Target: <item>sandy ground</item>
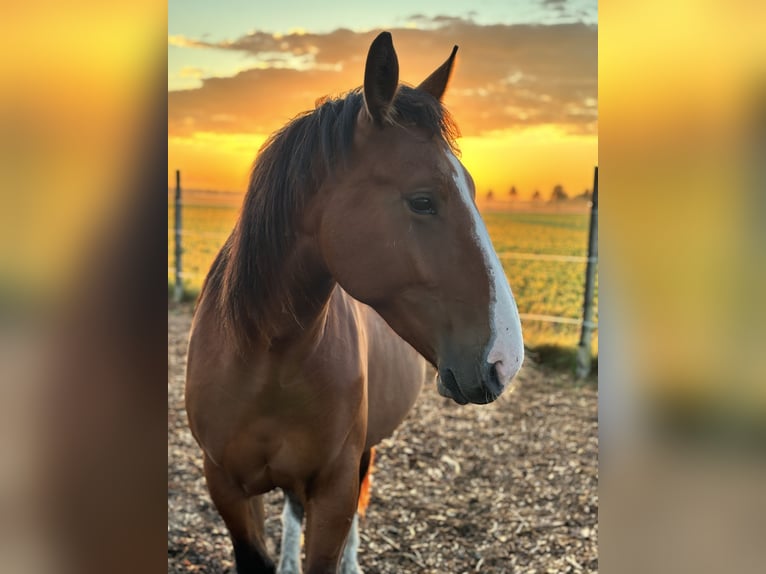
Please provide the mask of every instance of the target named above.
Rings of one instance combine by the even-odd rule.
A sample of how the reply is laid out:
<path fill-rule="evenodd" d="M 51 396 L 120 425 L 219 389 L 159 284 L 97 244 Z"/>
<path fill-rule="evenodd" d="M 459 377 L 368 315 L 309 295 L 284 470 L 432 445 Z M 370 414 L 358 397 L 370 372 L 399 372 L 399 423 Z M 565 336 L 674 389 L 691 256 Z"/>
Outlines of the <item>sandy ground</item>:
<path fill-rule="evenodd" d="M 392 437 L 379 444 L 370 506 L 361 528 L 360 563 L 365 574 L 402 573 L 573 573 L 598 571 L 598 471 L 597 392 L 594 384 L 578 385 L 567 375 L 535 365 L 532 356 L 526 360 L 515 389 L 490 405 L 461 407 L 439 396 L 434 388 L 426 389 L 408 418 Z M 186 425 L 183 396 L 186 343 L 191 318 L 189 306 L 168 310 L 168 573 L 234 573 L 233 558 L 225 526 L 213 506 L 205 486 L 200 452 Z M 266 496 L 267 534 L 273 557 L 279 547 L 282 494 L 277 491 Z"/>

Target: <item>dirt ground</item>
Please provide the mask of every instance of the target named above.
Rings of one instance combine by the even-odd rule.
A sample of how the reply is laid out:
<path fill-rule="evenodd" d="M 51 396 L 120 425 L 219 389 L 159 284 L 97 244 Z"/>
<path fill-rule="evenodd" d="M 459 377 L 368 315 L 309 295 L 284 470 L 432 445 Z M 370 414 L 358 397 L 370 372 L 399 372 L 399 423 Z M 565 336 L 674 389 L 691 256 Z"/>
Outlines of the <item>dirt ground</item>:
<path fill-rule="evenodd" d="M 422 573 L 573 573 L 598 571 L 598 463 L 597 392 L 594 384 L 576 385 L 570 376 L 535 365 L 533 356 L 526 359 L 516 387 L 489 406 L 460 406 L 438 395 L 435 388 L 426 389 L 407 419 L 394 435 L 378 446 L 370 506 L 361 526 L 360 563 L 365 574 Z M 212 505 L 204 483 L 200 451 L 187 428 L 183 402 L 185 355 L 191 317 L 188 305 L 168 309 L 168 573 L 234 573 L 232 551 L 223 522 Z M 276 557 L 280 539 L 281 491 L 266 495 L 266 529 L 272 556 Z"/>

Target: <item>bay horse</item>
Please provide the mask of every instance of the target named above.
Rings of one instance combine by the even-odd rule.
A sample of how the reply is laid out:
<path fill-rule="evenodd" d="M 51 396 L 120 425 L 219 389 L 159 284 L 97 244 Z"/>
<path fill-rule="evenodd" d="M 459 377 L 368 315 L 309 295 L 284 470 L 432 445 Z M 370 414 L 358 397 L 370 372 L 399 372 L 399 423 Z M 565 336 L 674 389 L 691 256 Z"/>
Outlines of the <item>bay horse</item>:
<path fill-rule="evenodd" d="M 193 318 L 188 354 L 186 404 L 190 427 L 203 452 L 205 477 L 210 494 L 230 533 L 238 574 L 276 571 L 265 547 L 263 494 L 276 488 L 284 490 L 283 534 L 278 573 L 301 572 L 300 535 L 304 510 L 306 515 L 305 566 L 308 574 L 357 572 L 357 504 L 373 446 L 393 432 L 411 409 L 424 384 L 436 376 L 438 393 L 461 404 L 485 404 L 497 399 L 520 368 L 524 353 L 519 316 L 508 282 L 475 205 L 474 182 L 455 154 L 456 127 L 441 102 L 454 64 L 457 45 L 447 60 L 416 88 L 398 84 L 398 61 L 389 32 L 383 32 L 372 42 L 366 61 L 363 86 L 342 97 L 318 102 L 315 109 L 297 117 L 266 141 L 255 161 L 240 217 L 208 273 Z"/>

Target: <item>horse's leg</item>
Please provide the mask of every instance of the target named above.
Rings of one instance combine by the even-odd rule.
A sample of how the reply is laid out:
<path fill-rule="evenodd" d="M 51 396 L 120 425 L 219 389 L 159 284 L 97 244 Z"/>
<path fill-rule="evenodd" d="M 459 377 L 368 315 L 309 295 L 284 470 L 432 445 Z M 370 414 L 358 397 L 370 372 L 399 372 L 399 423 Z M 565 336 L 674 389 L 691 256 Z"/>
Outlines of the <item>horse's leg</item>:
<path fill-rule="evenodd" d="M 264 531 L 264 511 L 261 496 L 249 498 L 238 485 L 233 484 L 220 468 L 205 456 L 204 467 L 206 481 L 213 501 L 228 529 L 233 543 L 236 565 L 238 574 L 271 574 L 275 572 L 274 565 L 267 553 L 263 535 Z"/>
<path fill-rule="evenodd" d="M 359 515 L 355 513 L 352 523 L 350 531 L 342 554 L 340 572 L 342 574 L 362 574 L 358 561 L 357 554 L 359 546 L 359 534 L 358 529 Z"/>
<path fill-rule="evenodd" d="M 283 527 L 281 549 L 279 562 L 277 570 L 278 574 L 301 574 L 301 529 L 304 510 L 300 502 L 289 494 L 285 493 L 285 501 L 282 516 L 282 523 Z"/>
<path fill-rule="evenodd" d="M 339 564 L 340 556 L 354 519 L 357 505 L 359 488 L 359 458 L 342 460 L 332 469 L 319 475 L 313 485 L 307 504 L 306 549 L 306 562 L 308 574 L 336 574 Z"/>
<path fill-rule="evenodd" d="M 373 455 L 372 450 L 368 450 L 363 453 L 360 465 L 360 492 L 358 506 L 358 511 L 355 515 L 353 520 L 348 538 L 346 542 L 341 560 L 341 566 L 340 570 L 341 574 L 362 574 L 358 561 L 357 555 L 359 546 L 359 515 L 364 513 L 369 496 L 369 475 Z"/>

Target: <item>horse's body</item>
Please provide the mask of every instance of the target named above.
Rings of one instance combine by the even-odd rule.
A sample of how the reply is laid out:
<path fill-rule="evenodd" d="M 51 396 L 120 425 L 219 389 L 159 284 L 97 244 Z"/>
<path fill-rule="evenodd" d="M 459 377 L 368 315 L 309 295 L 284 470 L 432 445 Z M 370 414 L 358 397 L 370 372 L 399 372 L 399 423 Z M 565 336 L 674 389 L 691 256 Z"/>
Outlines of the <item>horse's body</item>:
<path fill-rule="evenodd" d="M 194 421 L 194 433 L 212 462 L 225 468 L 248 494 L 261 494 L 279 487 L 305 500 L 306 483 L 327 461 L 336 458 L 343 446 L 334 438 L 355 422 L 361 410 L 366 423 L 364 450 L 368 450 L 393 432 L 413 405 L 427 376 L 427 363 L 412 347 L 396 335 L 373 309 L 353 299 L 339 287 L 335 286 L 321 315 L 282 352 L 260 349 L 246 359 L 233 355 L 222 333 L 214 328 L 215 312 L 209 300 L 201 303 L 196 313 L 191 335 L 195 349 L 204 349 L 204 355 L 190 354 L 187 376 L 197 382 L 187 392 L 190 418 Z M 220 411 L 228 413 L 224 422 L 218 418 Z M 253 473 L 253 465 L 260 465 L 260 472 Z M 264 381 L 268 384 L 254 385 L 253 381 Z"/>
<path fill-rule="evenodd" d="M 195 313 L 189 348 L 186 401 L 191 430 L 204 451 L 205 474 L 211 495 L 231 534 L 239 574 L 275 571 L 264 544 L 262 494 L 279 487 L 287 494 L 280 572 L 300 572 L 300 520 L 306 510 L 306 563 L 308 572 L 356 572 L 356 512 L 360 482 L 368 471 L 371 447 L 393 432 L 411 409 L 434 364 L 439 373 L 438 391 L 460 403 L 494 401 L 519 369 L 523 354 L 518 313 L 473 201 L 472 182 L 450 148 L 449 123 L 439 102 L 451 70 L 455 53 L 417 89 L 398 87 L 398 65 L 388 33 L 376 38 L 368 54 L 364 90 L 320 105 L 315 111 L 294 121 L 267 143 L 256 163 L 240 221 L 211 268 Z"/>

